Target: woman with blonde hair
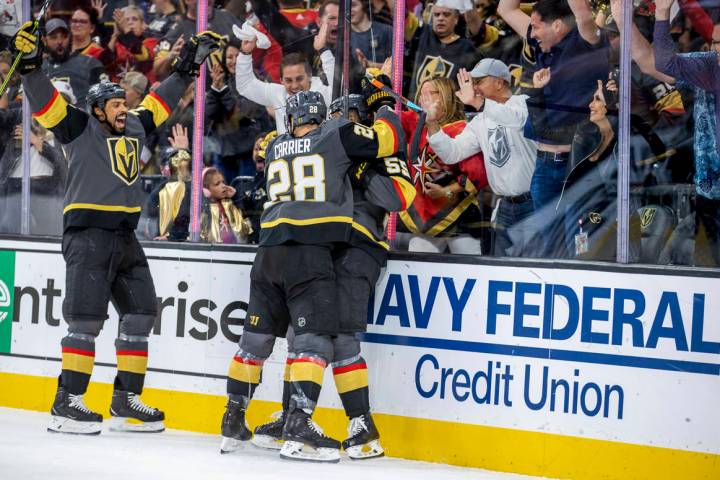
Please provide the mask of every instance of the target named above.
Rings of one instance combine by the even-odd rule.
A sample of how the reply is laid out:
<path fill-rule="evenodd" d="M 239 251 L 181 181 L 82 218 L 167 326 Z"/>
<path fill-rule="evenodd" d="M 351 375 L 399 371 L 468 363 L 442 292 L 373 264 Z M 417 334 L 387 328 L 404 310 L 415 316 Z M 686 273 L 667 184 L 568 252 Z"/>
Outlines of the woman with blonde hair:
<path fill-rule="evenodd" d="M 481 205 L 478 193 L 488 184 L 482 153 L 475 154 L 455 165 L 445 165 L 427 143 L 427 130 L 423 117 L 412 111 L 405 111 L 401 116 L 403 128 L 408 139 L 408 165 L 417 193 L 412 206 L 400 214 L 398 228 L 411 234 L 408 250 L 441 253 L 447 250 L 453 253 L 481 254 L 480 227 L 482 222 Z M 421 99 L 424 94 L 438 104 L 440 115 L 439 122 L 444 132 L 453 137 L 462 132 L 467 123 L 462 103 L 455 94 L 456 88 L 453 80 L 441 77 L 424 80 L 418 90 L 416 101 L 422 105 Z"/>

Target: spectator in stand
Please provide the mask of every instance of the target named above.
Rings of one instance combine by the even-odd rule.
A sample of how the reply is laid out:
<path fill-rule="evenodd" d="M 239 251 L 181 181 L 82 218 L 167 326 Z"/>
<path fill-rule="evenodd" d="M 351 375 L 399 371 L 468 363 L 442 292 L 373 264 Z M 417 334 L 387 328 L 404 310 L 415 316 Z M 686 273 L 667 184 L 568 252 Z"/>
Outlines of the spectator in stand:
<path fill-rule="evenodd" d="M 114 26 L 113 34 L 108 45 L 108 49 L 115 52 L 116 62 L 118 69 L 116 80 L 120 79 L 128 72 L 135 71 L 143 73 L 151 84 L 156 80 L 153 69 L 153 57 L 158 41 L 146 31 L 147 25 L 144 20 L 144 12 L 137 7 L 129 6 L 113 12 Z"/>
<path fill-rule="evenodd" d="M 233 179 L 239 175 L 252 175 L 255 170 L 252 160 L 253 139 L 262 132 L 271 129 L 274 125 L 265 108 L 240 95 L 236 90 L 234 73 L 240 46 L 231 43 L 224 49 L 221 62 L 214 63 L 211 70 L 211 88 L 206 95 L 206 106 L 205 115 L 208 134 L 216 143 L 217 155 L 213 163 L 225 177 Z"/>
<path fill-rule="evenodd" d="M 43 235 L 60 235 L 62 231 L 62 200 L 68 171 L 67 162 L 61 151 L 48 143 L 48 132 L 33 119 L 30 131 L 30 187 L 31 191 L 30 214 L 30 230 L 32 234 Z M 0 161 L 0 198 L 5 201 L 0 211 L 0 233 L 19 233 L 21 221 L 21 200 L 23 168 L 21 152 L 22 126 L 19 122 L 14 129 L 14 144 L 5 150 Z"/>
<path fill-rule="evenodd" d="M 0 51 L 7 49 L 10 45 L 10 40 L 15 34 L 22 23 L 22 2 L 14 0 L 0 0 Z"/>
<path fill-rule="evenodd" d="M 712 31 L 710 51 L 681 54 L 676 54 L 669 30 L 670 10 L 674 0 L 656 0 L 656 20 L 653 47 L 656 69 L 662 73 L 691 86 L 695 93 L 695 140 L 694 144 L 696 172 L 695 176 L 696 190 L 696 221 L 695 264 L 716 266 L 720 266 L 720 23 L 716 24 Z"/>
<path fill-rule="evenodd" d="M 282 55 L 296 52 L 303 54 L 306 58 L 311 59 L 314 53 L 313 38 L 316 33 L 316 26 L 318 22 L 318 11 L 305 8 L 305 2 L 301 0 L 252 0 L 253 11 L 267 31 L 282 47 Z"/>
<path fill-rule="evenodd" d="M 140 72 L 131 71 L 126 73 L 120 81 L 120 85 L 126 90 L 126 98 L 128 109 L 132 110 L 138 107 L 148 91 L 148 79 Z"/>
<path fill-rule="evenodd" d="M 233 181 L 232 185 L 238 192 L 240 200 L 240 207 L 250 221 L 253 231 L 248 238 L 248 242 L 254 244 L 258 244 L 260 229 L 260 219 L 264 206 L 268 199 L 266 190 L 265 167 L 265 150 L 270 141 L 277 136 L 277 132 L 273 131 L 269 133 L 263 133 L 256 138 L 253 150 L 253 158 L 255 165 L 255 173 L 252 181 Z"/>
<path fill-rule="evenodd" d="M 458 96 L 462 102 L 479 111 L 462 132 L 452 140 L 440 127 L 436 103 L 430 98 L 423 99 L 427 115 L 428 143 L 445 164 L 452 165 L 462 161 L 470 154 L 483 152 L 489 185 L 497 197 L 495 207 L 493 225 L 494 229 L 493 256 L 522 256 L 532 252 L 531 242 L 533 233 L 528 220 L 534 213 L 530 187 L 535 164 L 537 144 L 525 138 L 523 132 L 528 115 L 525 95 L 513 95 L 510 88 L 511 77 L 509 67 L 499 60 L 483 59 L 469 73 L 462 68 L 458 76 L 460 90 Z"/>
<path fill-rule="evenodd" d="M 70 36 L 68 26 L 62 19 L 52 18 L 46 24 L 44 41 L 48 54 L 42 65 L 43 71 L 52 79 L 64 79 L 69 81 L 73 91 L 78 100 L 78 105 L 82 107 L 85 105 L 85 96 L 90 86 L 108 78 L 101 62 L 95 58 L 81 54 L 77 51 L 71 53 L 70 46 Z"/>
<path fill-rule="evenodd" d="M 321 93 L 327 105 L 331 104 L 334 69 L 334 56 L 326 45 L 328 25 L 324 22 L 315 38 L 314 45 L 322 59 L 324 73 L 329 81 L 325 84 L 320 78 L 311 76 L 311 68 L 307 59 L 298 53 L 292 53 L 284 56 L 281 66 L 282 85 L 263 82 L 256 78 L 252 66 L 252 53 L 256 47 L 256 39 L 241 41 L 241 52 L 236 61 L 236 86 L 239 94 L 252 101 L 271 109 L 275 117 L 276 129 L 280 135 L 286 131 L 285 120 L 285 105 L 287 97 L 302 91 L 312 90 Z"/>
<path fill-rule="evenodd" d="M 104 65 L 106 69 L 113 69 L 113 53 L 101 46 L 93 40 L 93 36 L 96 32 L 98 21 L 98 14 L 95 9 L 85 6 L 80 6 L 73 12 L 69 21 L 71 37 L 72 51 L 98 59 Z"/>
<path fill-rule="evenodd" d="M 163 39 L 157 44 L 153 68 L 157 79 L 162 81 L 169 73 L 172 62 L 179 54 L 186 40 L 195 33 L 197 5 L 197 0 L 183 0 L 185 4 L 185 15 L 174 25 Z M 208 25 L 207 29 L 227 38 L 231 38 L 233 25 L 241 26 L 242 22 L 236 17 L 226 11 L 215 8 L 208 8 Z"/>
<path fill-rule="evenodd" d="M 369 0 L 352 0 L 351 5 L 351 17 L 350 19 L 352 31 L 351 38 L 351 49 L 355 54 L 358 60 L 365 68 L 370 67 L 380 68 L 385 59 L 392 56 L 393 40 L 393 33 L 391 27 L 385 24 L 374 21 L 371 21 L 369 11 Z"/>
<path fill-rule="evenodd" d="M 148 11 L 147 20 L 147 32 L 150 36 L 159 40 L 165 37 L 175 23 L 179 22 L 182 17 L 183 13 L 180 9 L 185 7 L 180 0 L 154 0 Z"/>
<path fill-rule="evenodd" d="M 242 243 L 247 243 L 248 235 L 253 232 L 249 221 L 232 201 L 237 191 L 232 187 L 227 185 L 223 176 L 218 170 L 212 167 L 203 169 L 203 189 L 204 197 L 201 219 L 201 239 L 206 242 L 231 244 Z"/>
<path fill-rule="evenodd" d="M 438 77 L 454 79 L 460 68 L 469 68 L 477 62 L 479 55 L 472 42 L 465 37 L 464 20 L 460 14 L 472 9 L 467 7 L 465 0 L 438 0 L 431 8 L 432 25 L 424 24 L 417 28 L 409 42 L 410 46 L 405 53 L 408 64 L 406 70 L 412 72 L 412 76 L 408 95 L 411 99 L 417 95 L 417 87 L 427 80 Z"/>
<path fill-rule="evenodd" d="M 401 116 L 402 126 L 411 146 L 409 150 L 408 165 L 413 183 L 417 192 L 413 203 L 406 211 L 400 212 L 399 217 L 406 230 L 414 235 L 409 239 L 409 251 L 415 251 L 443 253 L 446 249 L 453 253 L 482 254 L 479 223 L 483 220 L 477 194 L 488 184 L 482 153 L 476 152 L 454 165 L 448 165 L 436 153 L 428 143 L 428 125 L 424 125 L 416 112 L 404 111 Z M 416 100 L 423 108 L 430 107 L 424 101 L 433 102 L 434 121 L 450 136 L 454 137 L 461 133 L 467 124 L 462 103 L 455 94 L 456 89 L 453 80 L 443 77 L 423 81 L 420 87 L 418 97 L 425 100 Z M 369 103 L 378 101 L 369 96 Z"/>
<path fill-rule="evenodd" d="M 553 216 L 556 200 L 562 189 L 571 149 L 572 140 L 578 124 L 584 120 L 584 115 L 567 110 L 575 107 L 585 108 L 589 103 L 597 87 L 595 80 L 607 78 L 609 71 L 607 38 L 597 27 L 587 0 L 541 0 L 533 5 L 531 16 L 520 10 L 520 0 L 500 0 L 498 11 L 505 20 L 525 41 L 525 47 L 521 58 L 525 75 L 530 76 L 539 69 L 550 68 L 552 77 L 544 92 L 548 108 L 552 108 L 547 114 L 546 130 L 525 133 L 538 142 L 537 160 L 531 186 L 531 192 L 539 228 L 561 228 L 547 223 Z M 565 251 L 562 243 L 543 242 L 539 247 L 540 256 L 555 257 L 562 256 Z"/>
<path fill-rule="evenodd" d="M 397 0 L 371 0 L 374 21 L 380 22 L 389 26 L 393 26 L 394 6 L 395 8 L 394 2 Z M 412 0 L 406 1 L 406 8 L 411 11 Z"/>

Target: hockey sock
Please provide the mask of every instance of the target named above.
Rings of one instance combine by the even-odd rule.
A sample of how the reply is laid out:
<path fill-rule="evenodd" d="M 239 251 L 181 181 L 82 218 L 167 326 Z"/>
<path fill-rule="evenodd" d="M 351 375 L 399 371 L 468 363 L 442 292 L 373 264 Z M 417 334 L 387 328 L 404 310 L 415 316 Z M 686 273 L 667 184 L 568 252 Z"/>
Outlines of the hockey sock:
<path fill-rule="evenodd" d="M 298 354 L 290 366 L 291 393 L 291 397 L 296 407 L 312 411 L 315 407 L 319 398 L 322 385 L 324 370 L 327 364 L 325 360 L 318 356 L 310 354 Z"/>
<path fill-rule="evenodd" d="M 61 340 L 62 354 L 62 370 L 60 379 L 60 383 L 70 394 L 81 395 L 85 393 L 87 389 L 93 369 L 95 356 L 95 348 L 94 337 L 87 335 L 70 334 Z"/>
<path fill-rule="evenodd" d="M 227 391 L 228 395 L 242 398 L 244 406 L 247 407 L 261 378 L 261 373 L 264 359 L 255 356 L 246 352 L 239 350 L 232 359 L 229 367 L 227 383 Z"/>
<path fill-rule="evenodd" d="M 141 336 L 127 336 L 121 334 L 120 338 L 116 339 L 115 343 L 118 369 L 115 381 L 115 389 L 134 393 L 138 394 L 142 393 L 147 366 L 148 358 L 148 344 L 147 337 Z"/>
<path fill-rule="evenodd" d="M 366 362 L 362 357 L 358 356 L 345 361 L 333 363 L 333 374 L 336 387 L 346 413 L 349 418 L 353 418 L 368 413 L 370 410 L 369 400 L 368 377 Z"/>
<path fill-rule="evenodd" d="M 283 381 L 282 402 L 282 406 L 283 412 L 287 412 L 289 409 L 289 405 L 292 388 L 291 387 L 291 378 L 290 374 L 291 366 L 294 360 L 295 359 L 289 353 L 286 362 L 284 372 Z"/>

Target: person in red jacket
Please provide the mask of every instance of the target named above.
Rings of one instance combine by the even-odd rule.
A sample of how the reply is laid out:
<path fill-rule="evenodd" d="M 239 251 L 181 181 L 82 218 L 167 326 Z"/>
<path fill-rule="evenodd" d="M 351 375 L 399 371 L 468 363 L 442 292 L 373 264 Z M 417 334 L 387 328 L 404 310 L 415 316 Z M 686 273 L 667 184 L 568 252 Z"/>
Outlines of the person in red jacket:
<path fill-rule="evenodd" d="M 153 69 L 154 53 L 158 40 L 148 34 L 143 12 L 139 7 L 129 6 L 116 10 L 113 14 L 115 26 L 108 48 L 115 53 L 116 62 L 118 69 L 117 78 L 121 78 L 127 71 L 138 71 L 143 73 L 151 84 L 155 82 L 156 78 Z"/>
<path fill-rule="evenodd" d="M 409 142 L 408 166 L 417 191 L 413 205 L 399 216 L 401 222 L 408 231 L 415 234 L 410 240 L 409 249 L 413 251 L 444 252 L 447 248 L 451 253 L 481 253 L 481 242 L 478 238 L 481 206 L 478 195 L 488 183 L 482 152 L 475 154 L 455 165 L 446 165 L 427 143 L 427 129 L 416 112 L 406 111 L 401 116 L 402 125 Z M 453 80 L 446 78 L 435 78 L 423 82 L 418 90 L 419 94 L 426 93 L 436 100 L 441 111 L 440 122 L 443 131 L 451 137 L 455 137 L 463 131 L 467 123 L 462 104 L 454 93 L 456 89 Z"/>

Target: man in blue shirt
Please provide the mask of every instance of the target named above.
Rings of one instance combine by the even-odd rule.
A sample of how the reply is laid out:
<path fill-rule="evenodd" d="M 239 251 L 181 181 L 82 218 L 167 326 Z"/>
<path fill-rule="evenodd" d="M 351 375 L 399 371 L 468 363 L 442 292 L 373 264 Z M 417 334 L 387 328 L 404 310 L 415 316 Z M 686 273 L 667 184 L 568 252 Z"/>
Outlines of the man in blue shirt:
<path fill-rule="evenodd" d="M 586 116 L 585 110 L 597 88 L 597 79 L 608 79 L 609 65 L 607 39 L 594 22 L 591 8 L 586 0 L 541 0 L 534 4 L 529 16 L 520 9 L 520 0 L 499 0 L 498 13 L 525 40 L 522 55 L 523 74 L 531 78 L 534 72 L 547 67 L 553 76 L 543 90 L 548 127 L 542 131 L 526 131 L 526 136 L 538 142 L 536 166 L 531 185 L 531 193 L 539 226 L 547 228 L 555 214 L 555 201 L 562 189 L 574 134 L 577 126 Z M 558 240 L 540 247 L 539 256 L 558 257 L 563 252 L 562 243 Z"/>

